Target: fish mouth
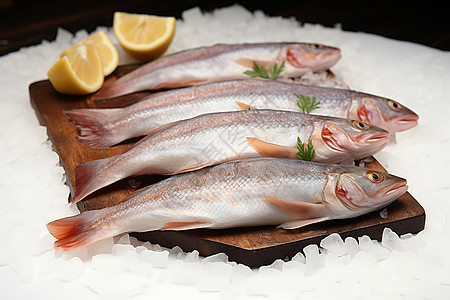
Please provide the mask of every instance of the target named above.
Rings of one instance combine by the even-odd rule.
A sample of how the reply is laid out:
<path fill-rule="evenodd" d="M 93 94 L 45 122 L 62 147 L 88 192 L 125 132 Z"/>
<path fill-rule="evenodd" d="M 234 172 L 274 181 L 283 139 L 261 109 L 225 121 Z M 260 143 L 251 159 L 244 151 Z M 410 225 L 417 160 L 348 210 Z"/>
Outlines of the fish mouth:
<path fill-rule="evenodd" d="M 383 196 L 388 197 L 393 195 L 397 195 L 399 196 L 405 193 L 408 189 L 407 181 L 405 180 L 403 180 L 391 186 L 386 189 L 380 190 L 379 194 L 380 193 Z"/>
<path fill-rule="evenodd" d="M 415 126 L 419 123 L 418 122 L 419 117 L 416 115 L 410 115 L 408 116 L 394 120 L 395 123 L 404 127 L 408 126 L 408 128 L 414 127 Z"/>
<path fill-rule="evenodd" d="M 389 142 L 389 132 L 380 132 L 371 135 L 367 137 L 368 136 L 362 136 L 358 141 L 358 142 L 367 143 L 377 143 L 384 140 L 388 142 Z"/>

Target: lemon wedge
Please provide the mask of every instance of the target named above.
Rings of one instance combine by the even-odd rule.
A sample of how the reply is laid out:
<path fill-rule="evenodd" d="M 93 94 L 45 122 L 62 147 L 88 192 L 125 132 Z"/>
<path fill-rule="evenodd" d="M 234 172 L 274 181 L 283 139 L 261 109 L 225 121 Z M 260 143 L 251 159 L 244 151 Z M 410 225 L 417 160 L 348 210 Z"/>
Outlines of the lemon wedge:
<path fill-rule="evenodd" d="M 162 55 L 167 49 L 171 43 L 175 33 L 176 23 L 176 19 L 173 17 L 165 17 L 141 14 L 135 14 L 120 12 L 115 12 L 113 20 L 113 31 L 118 42 L 131 56 L 141 61 L 150 61 Z"/>
<path fill-rule="evenodd" d="M 51 67 L 47 73 L 49 80 L 57 92 L 74 95 L 84 95 L 92 93 L 100 89 L 104 81 L 104 76 L 102 68 L 102 62 L 99 54 L 93 43 L 83 43 L 83 44 L 75 48 L 60 59 Z"/>
<path fill-rule="evenodd" d="M 99 31 L 68 48 L 63 51 L 60 56 L 61 57 L 65 56 L 81 45 L 90 42 L 94 44 L 99 54 L 102 61 L 103 70 L 104 76 L 108 76 L 117 68 L 119 61 L 119 57 L 118 52 L 116 48 L 108 37 L 104 31 Z"/>

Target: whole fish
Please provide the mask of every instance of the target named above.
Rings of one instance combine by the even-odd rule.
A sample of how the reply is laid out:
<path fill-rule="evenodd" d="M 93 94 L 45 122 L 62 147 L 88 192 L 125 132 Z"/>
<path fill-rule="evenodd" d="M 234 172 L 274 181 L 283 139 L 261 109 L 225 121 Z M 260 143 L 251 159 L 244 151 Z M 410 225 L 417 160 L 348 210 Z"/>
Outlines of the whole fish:
<path fill-rule="evenodd" d="M 376 153 L 389 143 L 389 133 L 382 129 L 358 121 L 284 111 L 268 110 L 244 110 L 246 111 L 227 112 L 208 114 L 170 124 L 156 129 L 128 150 L 116 156 L 82 163 L 76 169 L 76 187 L 72 205 L 96 190 L 129 176 L 149 174 L 173 174 L 190 171 L 232 160 L 256 157 L 277 157 L 296 158 L 298 136 L 304 144 L 310 140 L 315 150 L 314 161 L 326 163 L 342 163 L 353 164 L 353 161 L 368 157 Z"/>
<path fill-rule="evenodd" d="M 310 86 L 269 80 L 246 79 L 248 80 L 235 80 L 213 83 L 154 94 L 134 104 L 124 108 L 96 109 L 76 109 L 65 112 L 77 126 L 79 141 L 94 147 L 108 147 L 134 137 L 142 136 L 154 129 L 168 123 L 194 117 L 203 114 L 216 112 L 235 111 L 245 109 L 272 109 L 294 111 L 302 111 L 297 104 L 299 95 L 315 98 L 320 104 L 319 108 L 314 109 L 311 113 L 362 121 L 387 130 L 392 134 L 417 126 L 418 116 L 408 108 L 393 100 L 365 93 L 343 89 Z"/>
<path fill-rule="evenodd" d="M 66 250 L 74 250 L 125 232 L 141 232 L 159 230 L 185 230 L 199 228 L 209 228 L 213 229 L 267 225 L 277 225 L 285 229 L 292 229 L 327 220 L 351 218 L 382 208 L 395 200 L 409 189 L 406 180 L 389 174 L 359 167 L 323 164 L 278 158 L 262 158 L 230 162 L 193 172 L 173 176 L 136 192 L 119 204 L 98 210 L 86 211 L 78 215 L 64 218 L 48 223 L 47 228 L 57 240 L 54 247 Z"/>
<path fill-rule="evenodd" d="M 318 44 L 296 43 L 254 43 L 252 44 L 219 44 L 182 51 L 171 55 L 164 56 L 154 61 L 150 62 L 127 74 L 111 84 L 104 87 L 93 97 L 97 99 L 105 99 L 144 90 L 155 90 L 194 85 L 225 80 L 249 78 L 244 72 L 251 70 L 256 62 L 261 67 L 269 69 L 275 65 L 280 66 L 284 61 L 284 70 L 279 74 L 279 78 L 299 77 L 310 71 L 317 72 L 327 70 L 337 62 L 341 56 L 340 50 L 336 48 Z"/>

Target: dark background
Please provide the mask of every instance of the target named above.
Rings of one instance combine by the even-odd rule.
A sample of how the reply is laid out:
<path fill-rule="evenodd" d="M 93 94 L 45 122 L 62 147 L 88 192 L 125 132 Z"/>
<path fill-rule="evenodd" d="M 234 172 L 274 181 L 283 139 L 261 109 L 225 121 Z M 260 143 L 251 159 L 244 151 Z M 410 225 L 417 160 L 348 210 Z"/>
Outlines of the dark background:
<path fill-rule="evenodd" d="M 56 28 L 62 27 L 74 33 L 80 29 L 93 30 L 98 26 L 112 26 L 113 11 L 120 11 L 180 17 L 182 12 L 197 5 L 204 11 L 208 11 L 238 3 L 250 10 L 261 10 L 266 14 L 272 16 L 293 16 L 302 23 L 317 23 L 331 27 L 338 23 L 342 24 L 342 29 L 348 31 L 358 31 L 376 34 L 395 39 L 409 41 L 448 51 L 450 50 L 450 9 L 445 0 L 437 1 L 338 1 L 266 0 L 259 1 L 241 0 L 232 1 L 220 0 L 215 1 L 199 0 L 172 1 L 162 0 L 155 1 L 133 0 L 80 0 L 65 1 L 43 0 L 39 1 L 21 0 L 0 0 L 0 56 L 25 46 L 40 43 L 43 39 L 52 40 L 56 37 Z"/>

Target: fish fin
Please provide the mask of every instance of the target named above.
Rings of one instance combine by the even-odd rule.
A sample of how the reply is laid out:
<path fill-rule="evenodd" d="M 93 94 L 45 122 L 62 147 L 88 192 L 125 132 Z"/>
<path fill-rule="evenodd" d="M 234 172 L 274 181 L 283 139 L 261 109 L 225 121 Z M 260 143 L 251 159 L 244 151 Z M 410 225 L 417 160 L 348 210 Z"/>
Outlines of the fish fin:
<path fill-rule="evenodd" d="M 204 228 L 209 226 L 213 223 L 208 222 L 196 221 L 193 221 L 189 222 L 169 222 L 165 223 L 161 229 L 162 230 L 188 230 L 193 229 Z"/>
<path fill-rule="evenodd" d="M 255 63 L 267 69 L 271 68 L 275 63 L 276 62 L 270 61 L 257 60 L 247 59 L 241 58 L 234 61 L 238 64 L 248 68 L 253 69 Z"/>
<path fill-rule="evenodd" d="M 176 174 L 188 172 L 198 170 L 211 165 L 211 163 L 209 162 L 204 162 L 206 163 L 201 163 L 194 165 L 189 166 L 175 171 L 167 174 L 168 175 L 174 175 Z"/>
<path fill-rule="evenodd" d="M 207 80 L 202 79 L 200 80 L 191 80 L 172 82 L 164 82 L 156 85 L 154 89 L 166 89 L 180 87 L 193 86 L 207 83 L 209 81 Z"/>
<path fill-rule="evenodd" d="M 243 110 L 255 110 L 258 109 L 247 104 L 237 101 L 236 100 L 236 104 Z"/>
<path fill-rule="evenodd" d="M 259 139 L 252 137 L 247 137 L 247 140 L 252 148 L 256 150 L 261 156 L 268 157 L 279 157 L 295 159 L 298 151 L 297 149 L 285 146 L 275 144 L 263 141 Z"/>
<path fill-rule="evenodd" d="M 88 195 L 97 190 L 114 182 L 120 180 L 113 176 L 104 176 L 104 174 L 100 175 L 101 174 L 100 169 L 111 159 L 113 159 L 113 157 L 108 158 L 90 161 L 82 163 L 76 167 L 76 179 L 75 192 L 70 204 L 71 205 L 75 204 L 80 201 Z"/>
<path fill-rule="evenodd" d="M 105 121 L 111 120 L 111 116 L 117 109 L 111 108 L 113 109 L 75 109 L 64 111 L 65 115 L 76 125 L 78 135 L 77 137 L 79 141 L 92 147 L 101 148 L 109 147 L 120 142 L 115 139 L 116 134 L 106 127 L 105 126 Z"/>
<path fill-rule="evenodd" d="M 322 217 L 326 214 L 325 209 L 326 205 L 319 203 L 312 203 L 302 202 L 269 196 L 264 196 L 266 201 L 284 212 L 295 217 L 297 217 L 303 220 L 320 217 Z"/>
<path fill-rule="evenodd" d="M 288 229 L 288 230 L 292 229 L 296 229 L 302 227 L 312 224 L 328 220 L 330 219 L 327 217 L 322 217 L 320 218 L 315 218 L 303 220 L 298 220 L 286 222 L 278 226 L 278 228 Z"/>
<path fill-rule="evenodd" d="M 112 236 L 107 230 L 103 230 L 96 222 L 100 219 L 100 211 L 86 211 L 77 215 L 56 220 L 47 224 L 47 228 L 51 235 L 55 237 L 58 240 L 54 243 L 55 248 L 59 248 L 65 250 L 65 251 L 78 249 L 108 238 Z"/>

